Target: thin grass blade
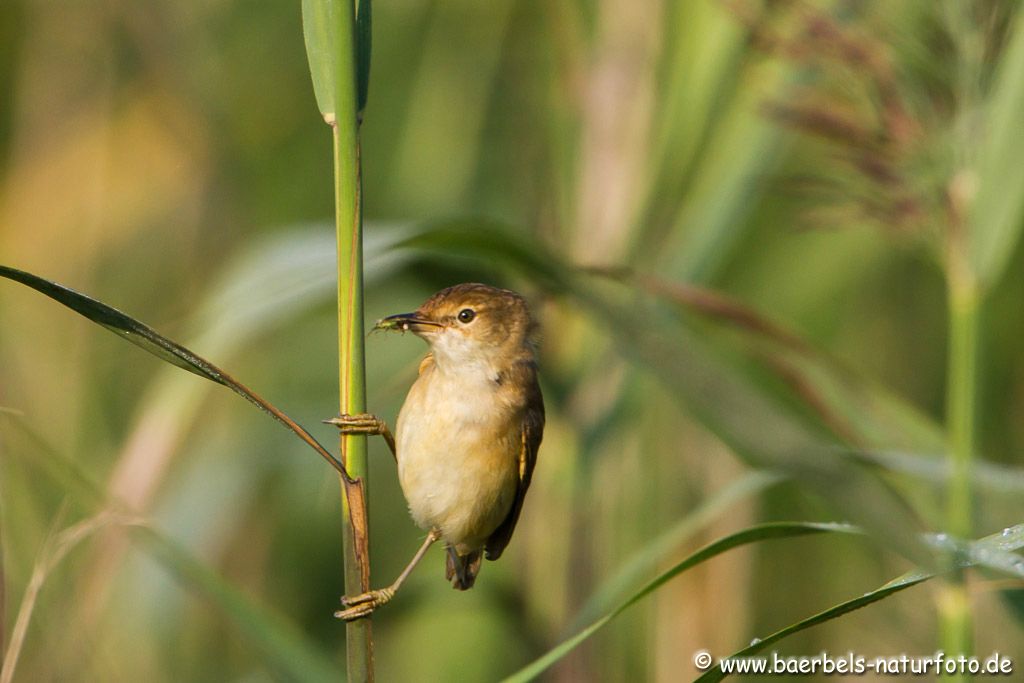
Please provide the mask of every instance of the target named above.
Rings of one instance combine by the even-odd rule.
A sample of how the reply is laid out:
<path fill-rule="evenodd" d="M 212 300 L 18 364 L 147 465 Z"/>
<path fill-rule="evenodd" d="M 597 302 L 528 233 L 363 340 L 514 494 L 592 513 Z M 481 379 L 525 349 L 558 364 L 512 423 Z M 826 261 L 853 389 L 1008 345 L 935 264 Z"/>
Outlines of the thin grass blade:
<path fill-rule="evenodd" d="M 595 621 L 579 632 L 561 643 L 531 664 L 505 679 L 505 683 L 519 683 L 534 679 L 562 658 L 628 608 L 683 572 L 731 549 L 752 543 L 774 539 L 796 537 L 824 533 L 859 533 L 854 526 L 797 522 L 763 524 L 746 529 L 720 539 L 700 549 L 655 578 L 613 610 Z"/>
<path fill-rule="evenodd" d="M 767 472 L 751 472 L 710 497 L 635 553 L 628 562 L 600 587 L 585 603 L 574 620 L 573 631 L 595 621 L 601 614 L 608 611 L 632 587 L 640 583 L 645 576 L 650 576 L 674 552 L 695 533 L 727 510 L 738 501 L 757 494 L 785 480 L 783 476 Z"/>
<path fill-rule="evenodd" d="M 181 345 L 161 335 L 148 326 L 112 307 L 71 289 L 27 272 L 5 266 L 0 266 L 0 276 L 19 282 L 44 294 L 138 346 L 164 361 L 204 378 L 227 387 L 291 430 L 341 474 L 349 488 L 356 488 L 341 462 L 331 454 L 304 428 L 260 396 L 236 380 L 217 366 Z"/>
<path fill-rule="evenodd" d="M 937 573 L 918 571 L 912 571 L 885 584 L 877 589 L 857 598 L 843 602 L 808 618 L 795 623 L 755 642 L 751 645 L 732 654 L 731 657 L 746 657 L 757 653 L 791 635 L 836 618 L 881 600 L 899 592 L 933 578 Z M 984 551 L 1006 553 L 1024 548 L 1024 525 L 1018 525 L 970 544 L 976 556 Z M 697 683 L 713 683 L 726 677 L 719 664 L 710 669 L 697 679 Z M 966 558 L 960 566 L 970 566 L 974 564 L 972 560 Z"/>
<path fill-rule="evenodd" d="M 856 375 L 836 360 L 787 329 L 732 298 L 709 288 L 669 281 L 623 269 L 605 269 L 587 271 L 640 289 L 674 306 L 683 314 L 713 323 L 715 332 L 735 331 L 750 349 L 754 358 L 767 360 L 763 364 L 769 372 L 781 378 L 822 420 L 838 436 L 853 444 L 867 448 L 902 448 L 925 452 L 940 452 L 945 446 L 945 437 L 941 428 L 916 408 L 885 389 Z"/>
<path fill-rule="evenodd" d="M 1018 6 L 1011 24 L 1009 37 L 998 66 L 993 90 L 987 101 L 987 130 L 980 147 L 977 171 L 978 192 L 971 205 L 970 251 L 975 273 L 979 281 L 990 286 L 996 282 L 1004 270 L 1024 227 L 1024 153 L 1024 138 L 1021 134 L 1021 122 L 1024 117 L 1024 9 Z"/>

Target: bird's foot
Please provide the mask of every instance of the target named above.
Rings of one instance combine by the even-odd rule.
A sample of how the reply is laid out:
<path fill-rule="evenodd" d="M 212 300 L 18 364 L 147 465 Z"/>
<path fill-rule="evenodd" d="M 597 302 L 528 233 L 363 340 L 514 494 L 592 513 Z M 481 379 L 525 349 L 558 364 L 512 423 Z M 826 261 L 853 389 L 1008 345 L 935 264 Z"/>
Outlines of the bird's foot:
<path fill-rule="evenodd" d="M 341 433 L 350 434 L 380 435 L 388 432 L 388 428 L 384 420 L 374 415 L 366 413 L 341 414 L 333 418 L 323 420 L 324 423 L 335 425 Z"/>
<path fill-rule="evenodd" d="M 335 612 L 334 617 L 350 621 L 368 616 L 377 608 L 389 602 L 395 594 L 395 589 L 390 587 L 378 590 L 374 590 L 354 596 L 342 596 L 341 601 L 346 608 Z"/>
<path fill-rule="evenodd" d="M 379 435 L 383 437 L 393 455 L 397 459 L 397 454 L 394 436 L 384 420 L 372 414 L 364 413 L 356 414 L 341 414 L 335 417 L 322 421 L 325 423 L 335 425 L 342 434 L 359 435 Z"/>

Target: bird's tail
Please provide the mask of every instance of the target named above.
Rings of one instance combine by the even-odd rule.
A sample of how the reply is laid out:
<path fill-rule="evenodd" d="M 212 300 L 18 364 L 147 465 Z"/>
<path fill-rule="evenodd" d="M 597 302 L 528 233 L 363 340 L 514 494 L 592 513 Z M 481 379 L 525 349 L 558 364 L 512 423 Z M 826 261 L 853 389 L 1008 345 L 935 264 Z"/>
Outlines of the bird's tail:
<path fill-rule="evenodd" d="M 473 587 L 477 575 L 480 569 L 482 557 L 481 550 L 473 551 L 466 555 L 460 555 L 454 548 L 449 546 L 446 565 L 446 578 L 452 582 L 453 588 L 460 590 L 467 590 Z"/>

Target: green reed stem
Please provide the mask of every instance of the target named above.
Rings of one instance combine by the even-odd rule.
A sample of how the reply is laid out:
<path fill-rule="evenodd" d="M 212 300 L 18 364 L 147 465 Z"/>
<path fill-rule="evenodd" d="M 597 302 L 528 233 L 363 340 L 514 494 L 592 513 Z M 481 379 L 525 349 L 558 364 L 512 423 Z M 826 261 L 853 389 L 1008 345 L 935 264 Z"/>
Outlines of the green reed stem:
<path fill-rule="evenodd" d="M 952 475 L 948 491 L 947 508 L 947 525 L 951 533 L 962 538 L 972 538 L 972 494 L 971 467 L 975 446 L 975 414 L 977 366 L 977 344 L 979 301 L 974 285 L 953 285 L 950 289 L 950 340 L 948 364 L 947 411 L 947 423 Z"/>
<path fill-rule="evenodd" d="M 340 412 L 351 414 L 365 412 L 366 406 L 363 310 L 363 270 L 360 149 L 357 113 L 357 71 L 354 38 L 354 4 L 349 0 L 335 0 L 331 10 L 336 23 L 335 121 L 333 125 L 335 200 L 338 265 L 338 307 Z M 341 459 L 350 475 L 360 480 L 364 495 L 355 503 L 363 507 L 351 515 L 349 500 L 342 485 L 344 529 L 343 545 L 345 590 L 349 596 L 369 590 L 368 530 L 365 503 L 367 468 L 367 445 L 365 436 L 341 435 L 340 440 Z M 347 681 L 373 681 L 373 646 L 371 620 L 365 618 L 348 623 L 346 627 Z"/>
<path fill-rule="evenodd" d="M 972 461 L 975 449 L 976 431 L 977 360 L 980 295 L 967 265 L 960 261 L 957 254 L 952 254 L 949 275 L 949 339 L 947 393 L 947 426 L 951 475 L 947 491 L 946 510 L 946 527 L 957 538 L 973 538 Z M 950 655 L 971 654 L 973 647 L 971 604 L 962 571 L 957 571 L 939 594 L 942 645 Z M 968 677 L 954 677 L 967 681 Z"/>

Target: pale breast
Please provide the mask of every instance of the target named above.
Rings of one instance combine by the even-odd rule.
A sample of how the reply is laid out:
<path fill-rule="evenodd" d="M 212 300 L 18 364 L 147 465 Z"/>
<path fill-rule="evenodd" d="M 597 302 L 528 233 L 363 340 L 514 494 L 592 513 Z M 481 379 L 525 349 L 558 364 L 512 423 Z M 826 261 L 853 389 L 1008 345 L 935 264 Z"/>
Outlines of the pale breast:
<path fill-rule="evenodd" d="M 521 439 L 518 412 L 501 399 L 494 383 L 481 376 L 478 381 L 467 381 L 467 377 L 449 377 L 429 367 L 418 379 L 411 389 L 399 416 L 396 433 L 399 479 L 413 518 L 423 528 L 438 527 L 447 541 L 464 552 L 481 548 L 508 513 L 515 495 L 518 477 L 518 459 Z"/>

